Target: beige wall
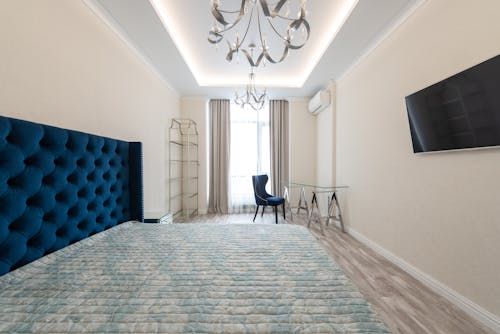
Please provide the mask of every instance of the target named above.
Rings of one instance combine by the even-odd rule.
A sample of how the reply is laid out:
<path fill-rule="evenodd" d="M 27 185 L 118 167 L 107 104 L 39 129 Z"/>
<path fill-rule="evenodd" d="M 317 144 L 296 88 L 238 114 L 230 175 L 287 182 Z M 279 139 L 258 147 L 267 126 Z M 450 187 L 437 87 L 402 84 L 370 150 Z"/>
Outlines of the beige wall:
<path fill-rule="evenodd" d="M 351 186 L 347 199 L 345 216 L 349 226 L 404 260 L 496 315 L 500 315 L 500 148 L 417 155 L 413 154 L 405 105 L 405 96 L 487 59 L 500 53 L 500 0 L 458 0 L 450 1 L 428 0 L 405 23 L 337 84 L 337 183 Z"/>
<path fill-rule="evenodd" d="M 166 211 L 166 175 L 165 171 L 166 129 L 167 118 L 179 114 L 178 95 L 146 67 L 139 59 L 115 34 L 80 1 L 36 0 L 10 1 L 2 1 L 0 13 L 0 114 L 4 115 L 125 140 L 143 142 L 144 157 L 145 217 L 156 217 Z"/>
<path fill-rule="evenodd" d="M 316 152 L 317 128 L 316 117 L 308 112 L 308 98 L 289 98 L 289 116 L 290 166 L 290 181 L 314 184 L 316 180 Z M 298 198 L 298 189 L 291 188 L 291 204 L 294 208 L 297 204 Z"/>
<path fill-rule="evenodd" d="M 182 97 L 180 101 L 181 113 L 181 117 L 184 118 L 191 119 L 197 123 L 198 134 L 198 158 L 199 162 L 198 177 L 198 210 L 200 214 L 207 214 L 208 194 L 208 144 L 207 140 L 208 118 L 208 98 L 203 96 L 191 96 L 189 97 Z"/>
<path fill-rule="evenodd" d="M 316 134 L 317 150 L 316 173 L 316 182 L 318 185 L 329 186 L 335 184 L 335 119 L 336 111 L 335 96 L 336 92 L 335 85 L 332 84 L 325 88 L 330 91 L 330 105 L 319 113 L 316 117 Z"/>

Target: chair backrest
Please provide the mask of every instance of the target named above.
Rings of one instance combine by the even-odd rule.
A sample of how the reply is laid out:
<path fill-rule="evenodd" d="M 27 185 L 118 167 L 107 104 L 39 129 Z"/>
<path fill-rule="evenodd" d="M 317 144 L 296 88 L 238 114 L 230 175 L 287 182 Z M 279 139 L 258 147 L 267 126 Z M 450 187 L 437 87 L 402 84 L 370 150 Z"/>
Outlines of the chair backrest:
<path fill-rule="evenodd" d="M 257 205 L 267 205 L 266 198 L 271 196 L 266 192 L 265 188 L 268 181 L 268 176 L 264 174 L 265 175 L 253 175 L 252 178 L 254 192 L 255 200 Z"/>

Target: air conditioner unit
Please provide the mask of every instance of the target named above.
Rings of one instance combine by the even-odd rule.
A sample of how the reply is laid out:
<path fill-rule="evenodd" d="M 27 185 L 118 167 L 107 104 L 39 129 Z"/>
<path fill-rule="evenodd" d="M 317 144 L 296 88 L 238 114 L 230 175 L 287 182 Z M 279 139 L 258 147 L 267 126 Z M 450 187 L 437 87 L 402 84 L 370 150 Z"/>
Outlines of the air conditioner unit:
<path fill-rule="evenodd" d="M 314 95 L 309 102 L 308 109 L 311 114 L 316 115 L 319 113 L 324 109 L 330 105 L 330 94 L 329 90 L 324 89 L 326 90 L 321 90 Z"/>

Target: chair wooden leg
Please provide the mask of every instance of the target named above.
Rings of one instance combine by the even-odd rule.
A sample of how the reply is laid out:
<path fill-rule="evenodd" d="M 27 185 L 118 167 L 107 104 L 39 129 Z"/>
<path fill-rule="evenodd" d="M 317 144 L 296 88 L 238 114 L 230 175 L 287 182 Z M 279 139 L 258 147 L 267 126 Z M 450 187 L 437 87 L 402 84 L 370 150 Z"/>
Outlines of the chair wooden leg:
<path fill-rule="evenodd" d="M 263 217 L 264 211 L 266 207 L 267 206 L 263 206 L 262 209 L 261 217 Z"/>
<path fill-rule="evenodd" d="M 255 214 L 253 220 L 254 223 L 255 221 L 255 219 L 257 215 L 259 207 L 259 205 L 257 205 Z"/>
<path fill-rule="evenodd" d="M 285 207 L 285 204 L 284 202 L 282 206 L 283 210 L 283 217 L 286 221 Z"/>
<path fill-rule="evenodd" d="M 277 206 L 274 206 L 275 216 L 275 221 L 277 225 L 278 223 L 278 211 Z"/>

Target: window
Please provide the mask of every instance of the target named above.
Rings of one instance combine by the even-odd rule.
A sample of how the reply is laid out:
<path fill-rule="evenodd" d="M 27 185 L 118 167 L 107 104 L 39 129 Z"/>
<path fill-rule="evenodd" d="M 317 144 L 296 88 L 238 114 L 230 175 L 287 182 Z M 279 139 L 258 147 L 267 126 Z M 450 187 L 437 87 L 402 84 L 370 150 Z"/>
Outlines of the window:
<path fill-rule="evenodd" d="M 270 174 L 270 143 L 269 112 L 267 104 L 261 111 L 256 111 L 249 107 L 242 108 L 235 104 L 231 104 L 231 144 L 230 167 L 230 206 L 233 212 L 242 212 L 248 209 L 253 210 L 255 203 L 251 176 L 259 174 Z"/>

